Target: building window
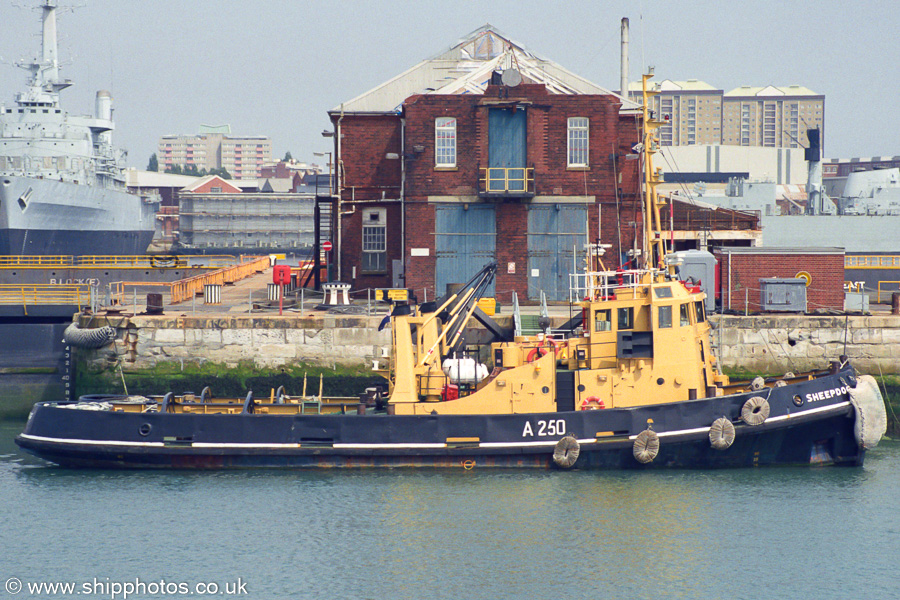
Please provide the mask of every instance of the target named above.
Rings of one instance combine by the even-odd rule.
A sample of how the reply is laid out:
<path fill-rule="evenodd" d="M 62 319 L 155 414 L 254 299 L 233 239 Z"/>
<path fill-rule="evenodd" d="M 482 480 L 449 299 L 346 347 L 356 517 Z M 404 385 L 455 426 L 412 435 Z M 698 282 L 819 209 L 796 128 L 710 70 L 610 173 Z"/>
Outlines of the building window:
<path fill-rule="evenodd" d="M 439 167 L 456 167 L 457 142 L 456 129 L 456 118 L 442 117 L 435 120 L 435 164 Z"/>
<path fill-rule="evenodd" d="M 572 117 L 568 119 L 567 154 L 569 167 L 588 167 L 588 158 L 589 122 L 587 118 L 581 117 Z"/>
<path fill-rule="evenodd" d="M 623 307 L 618 309 L 618 330 L 630 330 L 634 329 L 634 307 Z"/>
<path fill-rule="evenodd" d="M 385 272 L 387 255 L 386 246 L 386 218 L 385 209 L 365 209 L 362 215 L 363 220 L 362 229 L 362 248 L 361 271 L 365 273 L 378 273 Z"/>
<path fill-rule="evenodd" d="M 222 191 L 222 187 L 211 187 L 210 189 L 210 193 L 221 193 Z"/>

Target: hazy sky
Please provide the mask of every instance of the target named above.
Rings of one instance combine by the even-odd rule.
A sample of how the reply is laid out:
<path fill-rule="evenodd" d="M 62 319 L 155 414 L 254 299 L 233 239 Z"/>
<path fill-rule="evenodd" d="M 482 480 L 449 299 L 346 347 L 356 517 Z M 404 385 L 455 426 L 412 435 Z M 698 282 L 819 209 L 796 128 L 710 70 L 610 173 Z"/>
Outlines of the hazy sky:
<path fill-rule="evenodd" d="M 631 19 L 631 80 L 637 80 L 644 65 L 655 65 L 656 80 L 697 78 L 726 91 L 741 85 L 803 85 L 825 96 L 825 157 L 900 155 L 900 6 L 888 1 L 727 1 L 597 0 L 488 2 L 420 0 L 413 2 L 364 2 L 261 0 L 61 0 L 81 7 L 59 14 L 60 55 L 65 62 L 61 73 L 76 84 L 61 94 L 64 108 L 74 114 L 92 114 L 96 89 L 110 89 L 114 98 L 117 144 L 129 151 L 129 165 L 144 169 L 160 135 L 196 133 L 200 124 L 230 124 L 235 134 L 270 135 L 278 159 L 288 150 L 299 160 L 316 161 L 312 153 L 331 149 L 321 130 L 331 127 L 325 111 L 372 88 L 442 50 L 487 22 L 529 49 L 606 88 L 619 88 L 619 22 L 625 15 Z M 9 105 L 24 87 L 27 73 L 11 64 L 39 51 L 39 11 L 26 8 L 38 0 L 0 0 L 0 101 Z"/>

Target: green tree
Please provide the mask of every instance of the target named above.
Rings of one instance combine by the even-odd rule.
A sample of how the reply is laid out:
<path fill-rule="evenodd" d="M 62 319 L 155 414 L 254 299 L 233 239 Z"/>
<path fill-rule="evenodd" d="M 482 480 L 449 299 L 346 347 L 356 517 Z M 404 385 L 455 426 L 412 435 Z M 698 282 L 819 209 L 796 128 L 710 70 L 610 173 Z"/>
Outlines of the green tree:
<path fill-rule="evenodd" d="M 292 160 L 292 156 L 290 151 L 287 151 L 283 159 L 283 162 L 288 162 Z"/>
<path fill-rule="evenodd" d="M 182 169 L 180 165 L 174 165 L 173 167 L 169 167 L 165 169 L 165 172 L 168 173 L 181 175 L 183 173 Z"/>
<path fill-rule="evenodd" d="M 147 171 L 151 171 L 155 172 L 159 170 L 157 154 L 153 153 L 150 158 L 147 168 Z"/>

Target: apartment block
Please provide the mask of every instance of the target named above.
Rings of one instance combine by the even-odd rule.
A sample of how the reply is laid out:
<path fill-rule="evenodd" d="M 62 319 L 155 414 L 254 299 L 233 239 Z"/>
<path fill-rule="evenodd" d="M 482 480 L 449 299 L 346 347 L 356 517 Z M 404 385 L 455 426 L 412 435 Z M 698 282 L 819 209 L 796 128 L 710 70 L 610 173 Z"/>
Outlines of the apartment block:
<path fill-rule="evenodd" d="M 161 169 L 169 169 L 177 166 L 182 169 L 195 167 L 199 170 L 224 169 L 236 179 L 256 179 L 260 176 L 263 165 L 271 162 L 272 152 L 271 139 L 265 136 L 243 136 L 233 135 L 229 125 L 222 126 L 201 126 L 199 134 L 179 135 L 166 135 L 161 137 L 158 144 L 158 160 Z"/>

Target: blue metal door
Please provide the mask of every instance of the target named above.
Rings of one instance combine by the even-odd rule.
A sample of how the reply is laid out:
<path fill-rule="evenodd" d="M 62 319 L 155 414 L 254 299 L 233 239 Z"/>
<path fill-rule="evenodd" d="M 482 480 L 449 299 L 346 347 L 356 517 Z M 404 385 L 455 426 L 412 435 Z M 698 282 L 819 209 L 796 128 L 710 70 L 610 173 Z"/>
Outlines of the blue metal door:
<path fill-rule="evenodd" d="M 587 242 L 587 207 L 579 205 L 574 206 L 560 205 L 533 205 L 528 209 L 528 298 L 534 300 L 539 300 L 541 289 L 545 292 L 548 300 L 563 301 L 568 299 L 569 275 L 576 268 L 583 269 L 584 248 Z"/>
<path fill-rule="evenodd" d="M 488 191 L 496 192 L 509 191 L 524 191 L 524 170 L 526 166 L 527 147 L 526 140 L 526 111 L 522 109 L 491 108 L 489 112 L 489 178 Z M 503 183 L 509 179 L 512 183 Z"/>
<path fill-rule="evenodd" d="M 464 283 L 488 263 L 496 260 L 496 226 L 494 205 L 471 204 L 467 205 L 444 204 L 435 206 L 435 247 L 436 251 L 435 286 L 436 297 L 445 294 L 447 284 Z M 485 296 L 494 296 L 494 283 L 492 282 Z"/>

